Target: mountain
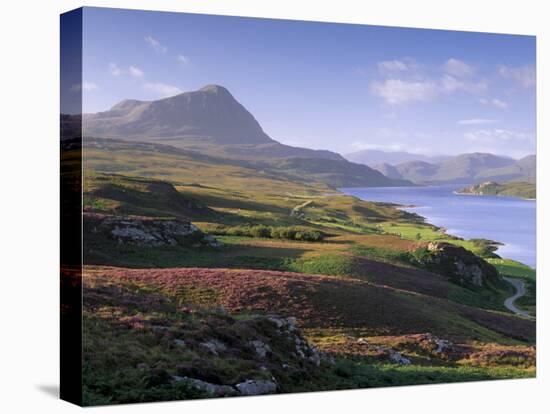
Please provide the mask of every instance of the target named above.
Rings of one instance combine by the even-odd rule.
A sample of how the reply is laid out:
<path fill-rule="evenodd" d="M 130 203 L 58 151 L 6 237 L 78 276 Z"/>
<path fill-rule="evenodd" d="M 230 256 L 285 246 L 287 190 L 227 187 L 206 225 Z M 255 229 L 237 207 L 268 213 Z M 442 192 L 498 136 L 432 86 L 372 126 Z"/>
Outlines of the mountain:
<path fill-rule="evenodd" d="M 250 112 L 235 99 L 226 88 L 216 85 L 208 85 L 201 89 L 154 101 L 124 100 L 107 111 L 83 116 L 84 137 L 121 140 L 138 144 L 145 142 L 167 145 L 211 157 L 218 163 L 228 162 L 254 169 L 263 173 L 276 174 L 282 177 L 299 181 L 314 180 L 336 187 L 411 185 L 407 180 L 393 180 L 365 165 L 353 163 L 334 152 L 294 147 L 282 144 L 268 136 Z M 63 117 L 63 125 L 70 125 L 70 121 Z"/>
<path fill-rule="evenodd" d="M 136 141 L 149 141 L 160 142 L 175 146 L 237 158 L 248 159 L 296 156 L 343 160 L 342 156 L 334 152 L 287 146 L 272 139 L 265 133 L 258 122 L 248 110 L 236 100 L 226 88 L 218 85 L 208 85 L 196 91 L 182 93 L 175 96 L 152 101 L 125 100 L 113 106 L 110 110 L 93 114 L 85 114 L 83 118 L 84 135 L 105 138 L 115 138 Z"/>
<path fill-rule="evenodd" d="M 86 135 L 95 135 L 108 138 L 139 139 L 147 138 L 151 139 L 198 138 L 218 144 L 268 144 L 273 142 L 250 113 L 223 87 L 215 85 L 208 85 L 201 89 L 154 101 L 125 100 L 117 104 L 107 111 L 85 116 L 84 121 L 84 128 Z"/>
<path fill-rule="evenodd" d="M 471 153 L 467 154 L 462 154 L 452 158 L 440 164 L 436 175 L 433 179 L 440 182 L 466 182 L 475 181 L 476 176 L 485 170 L 509 166 L 514 164 L 515 160 L 511 158 L 485 153 Z"/>
<path fill-rule="evenodd" d="M 442 163 L 438 164 L 417 160 L 401 163 L 396 165 L 382 164 L 373 167 L 390 178 L 408 180 L 418 184 L 441 183 L 473 183 L 480 179 L 487 171 L 493 171 L 502 175 L 507 174 L 511 176 L 521 176 L 520 169 L 524 174 L 528 174 L 531 170 L 529 168 L 533 163 L 531 159 L 522 160 L 521 163 L 507 157 L 484 153 L 470 153 L 451 157 Z"/>
<path fill-rule="evenodd" d="M 489 180 L 499 182 L 499 183 L 511 181 L 525 181 L 531 183 L 535 183 L 536 179 L 536 155 L 529 155 L 517 161 L 513 164 L 498 168 L 485 170 L 476 175 L 476 179 L 483 180 Z"/>
<path fill-rule="evenodd" d="M 420 154 L 415 154 L 402 151 L 390 152 L 379 150 L 361 150 L 356 152 L 347 154 L 344 157 L 350 161 L 372 166 L 379 166 L 382 164 L 394 165 L 411 161 L 419 161 L 417 160 L 433 163 L 440 163 L 452 157 L 448 156 L 428 156 Z"/>
<path fill-rule="evenodd" d="M 438 164 L 433 164 L 426 162 L 416 160 L 392 166 L 394 171 L 391 175 L 391 178 L 400 179 L 406 179 L 416 183 L 423 183 L 431 181 L 438 172 L 439 168 Z"/>
<path fill-rule="evenodd" d="M 380 163 L 382 164 L 374 165 L 372 168 L 378 171 L 384 175 L 389 178 L 396 179 L 402 179 L 402 175 L 396 167 L 390 164 L 386 163 Z"/>

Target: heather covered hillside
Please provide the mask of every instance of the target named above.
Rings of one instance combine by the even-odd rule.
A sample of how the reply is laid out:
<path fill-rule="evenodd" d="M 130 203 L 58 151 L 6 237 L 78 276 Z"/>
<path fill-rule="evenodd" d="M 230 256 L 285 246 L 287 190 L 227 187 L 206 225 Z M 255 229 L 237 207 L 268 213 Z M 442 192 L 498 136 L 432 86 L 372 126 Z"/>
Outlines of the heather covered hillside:
<path fill-rule="evenodd" d="M 488 240 L 462 240 L 392 205 L 365 201 L 342 194 L 315 177 L 315 166 L 301 165 L 313 173 L 307 179 L 295 173 L 287 161 L 260 169 L 254 164 L 161 145 L 89 138 L 85 151 L 87 168 L 84 181 L 85 349 L 101 349 L 86 356 L 86 402 L 103 404 L 166 399 L 240 395 L 454 381 L 534 376 L 534 321 L 512 314 L 503 303 L 514 291 L 502 278 L 522 271 L 514 262 L 494 267 L 496 244 Z M 529 288 L 522 307 L 532 313 L 533 285 Z M 111 355 L 118 355 L 116 365 L 109 363 Z"/>

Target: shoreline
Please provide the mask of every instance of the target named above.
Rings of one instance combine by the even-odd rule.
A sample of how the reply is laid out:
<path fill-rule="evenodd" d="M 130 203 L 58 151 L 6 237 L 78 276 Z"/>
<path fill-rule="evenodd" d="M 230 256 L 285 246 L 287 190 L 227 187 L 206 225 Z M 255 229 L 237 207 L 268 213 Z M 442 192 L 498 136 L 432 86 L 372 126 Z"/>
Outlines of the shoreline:
<path fill-rule="evenodd" d="M 337 189 L 344 195 L 356 197 L 361 200 L 374 203 L 381 203 L 393 206 L 398 209 L 407 211 L 407 209 L 420 209 L 424 207 L 428 207 L 430 206 L 398 204 L 400 203 L 370 200 L 362 198 L 356 195 L 348 194 L 340 189 Z M 499 255 L 498 251 L 509 244 L 491 239 L 484 239 L 492 243 L 497 248 L 494 252 L 500 258 L 504 260 L 510 260 L 526 266 L 536 271 L 536 267 L 528 264 L 522 261 Z M 427 217 L 414 211 L 408 211 L 411 213 L 418 215 L 423 219 L 424 223 L 435 227 L 442 230 L 443 234 L 463 240 L 475 240 L 473 239 L 468 239 L 448 232 L 448 228 L 444 226 L 439 226 L 431 223 Z M 451 192 L 457 195 L 482 196 L 477 194 L 460 193 L 456 190 Z M 499 197 L 509 197 L 515 199 L 528 200 L 520 197 L 504 196 Z M 531 200 L 536 202 L 536 199 Z M 346 189 L 352 189 L 351 187 Z"/>
<path fill-rule="evenodd" d="M 498 250 L 508 245 L 506 243 L 490 239 L 484 239 L 486 240 L 496 247 L 495 254 L 497 254 L 500 259 L 505 260 L 511 260 L 526 266 L 536 271 L 536 268 L 532 266 L 518 260 L 510 258 L 507 258 L 498 254 Z M 462 240 L 475 240 L 473 239 L 466 239 L 460 236 L 449 233 L 447 228 L 442 226 L 438 226 L 428 221 L 428 218 L 417 213 L 416 213 L 424 219 L 425 223 L 436 227 L 437 228 L 442 230 L 444 234 L 454 237 L 456 237 Z"/>
<path fill-rule="evenodd" d="M 457 195 L 466 196 L 473 196 L 482 197 L 489 196 L 502 197 L 506 197 L 528 201 L 535 201 L 536 203 L 536 198 L 527 198 L 516 196 L 497 194 L 484 194 L 472 193 L 456 191 L 453 191 L 453 194 Z"/>

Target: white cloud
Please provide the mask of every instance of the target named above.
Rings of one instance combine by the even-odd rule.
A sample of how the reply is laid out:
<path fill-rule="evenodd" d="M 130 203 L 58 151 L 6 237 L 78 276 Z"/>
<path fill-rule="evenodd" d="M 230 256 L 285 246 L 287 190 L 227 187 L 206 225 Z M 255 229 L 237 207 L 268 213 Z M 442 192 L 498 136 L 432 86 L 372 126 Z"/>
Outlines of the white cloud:
<path fill-rule="evenodd" d="M 162 53 L 162 54 L 166 53 L 168 49 L 163 45 L 156 39 L 151 36 L 146 36 L 145 39 L 146 43 L 150 45 L 157 53 Z"/>
<path fill-rule="evenodd" d="M 144 76 L 144 72 L 140 69 L 136 67 L 131 65 L 128 69 L 128 72 L 131 76 L 140 78 Z"/>
<path fill-rule="evenodd" d="M 508 103 L 502 100 L 495 98 L 489 99 L 485 98 L 481 98 L 480 100 L 479 98 L 479 102 L 484 105 L 490 105 L 495 107 L 499 109 L 504 109 L 508 108 Z"/>
<path fill-rule="evenodd" d="M 110 73 L 114 76 L 119 76 L 122 72 L 122 71 L 118 66 L 116 63 L 112 62 L 109 64 Z"/>
<path fill-rule="evenodd" d="M 513 67 L 504 65 L 500 65 L 498 69 L 499 75 L 506 79 L 511 79 L 517 81 L 521 85 L 526 88 L 533 87 L 536 85 L 536 74 L 535 67 L 529 65 L 518 67 Z"/>
<path fill-rule="evenodd" d="M 504 101 L 495 98 L 491 100 L 491 103 L 496 107 L 500 109 L 504 109 L 508 107 L 508 104 Z"/>
<path fill-rule="evenodd" d="M 152 93 L 160 97 L 166 97 L 176 95 L 182 92 L 180 88 L 172 85 L 161 83 L 145 83 L 143 86 L 144 90 Z"/>
<path fill-rule="evenodd" d="M 371 85 L 371 92 L 382 98 L 387 103 L 391 105 L 400 104 L 415 101 L 429 101 L 434 99 L 438 95 L 437 85 L 430 81 L 406 81 L 398 79 L 388 79 L 383 82 L 373 82 Z"/>
<path fill-rule="evenodd" d="M 81 84 L 75 84 L 71 86 L 70 90 L 73 92 L 79 92 L 82 90 L 86 92 L 90 92 L 99 89 L 98 85 L 92 82 L 87 82 L 85 81 Z"/>
<path fill-rule="evenodd" d="M 479 94 L 487 90 L 487 83 L 484 81 L 473 82 L 460 80 L 453 76 L 449 75 L 444 75 L 441 80 L 441 86 L 442 92 L 447 93 L 453 93 L 459 91 L 465 92 L 473 94 Z"/>
<path fill-rule="evenodd" d="M 377 63 L 378 67 L 381 72 L 395 72 L 406 71 L 410 68 L 408 66 L 405 62 L 398 60 L 391 60 L 389 61 L 382 61 Z"/>
<path fill-rule="evenodd" d="M 180 63 L 185 65 L 189 63 L 190 61 L 190 60 L 187 56 L 180 54 L 179 53 L 176 57 L 176 60 Z"/>
<path fill-rule="evenodd" d="M 458 92 L 464 92 L 474 94 L 479 94 L 487 90 L 487 85 L 484 81 L 476 82 L 471 82 L 463 81 L 449 75 L 445 75 L 439 80 L 430 79 L 418 81 L 413 81 L 398 79 L 387 79 L 381 83 L 379 81 L 371 83 L 371 92 L 377 96 L 381 97 L 387 104 L 392 105 L 401 104 L 409 102 L 425 102 L 435 100 L 438 96 Z"/>
<path fill-rule="evenodd" d="M 82 87 L 84 91 L 93 91 L 99 89 L 98 85 L 92 82 L 88 82 L 84 81 Z"/>
<path fill-rule="evenodd" d="M 445 72 L 451 75 L 461 78 L 469 77 L 473 75 L 475 71 L 473 67 L 462 61 L 454 58 L 450 58 L 444 65 Z"/>
<path fill-rule="evenodd" d="M 467 119 L 458 121 L 459 126 L 460 125 L 473 125 L 488 124 L 492 124 L 497 123 L 500 121 L 493 119 L 475 118 L 473 119 Z"/>
<path fill-rule="evenodd" d="M 379 150 L 383 151 L 392 152 L 404 151 L 405 147 L 401 144 L 397 143 L 393 144 L 387 144 L 383 145 L 379 144 L 372 144 L 366 143 L 359 141 L 355 141 L 350 145 L 356 150 Z"/>
<path fill-rule="evenodd" d="M 531 141 L 533 137 L 530 135 L 523 132 L 520 132 L 502 129 L 482 129 L 484 130 L 471 131 L 464 134 L 464 138 L 470 141 L 479 143 L 492 144 L 496 144 L 503 141 L 507 142 L 514 141 Z"/>
<path fill-rule="evenodd" d="M 459 92 L 476 95 L 486 92 L 488 88 L 487 80 L 473 78 L 475 71 L 474 67 L 460 60 L 451 58 L 446 61 L 443 66 L 432 67 L 431 75 L 425 73 L 424 67 L 409 58 L 398 60 L 381 61 L 377 63 L 379 71 L 385 79 L 372 82 L 370 86 L 373 94 L 382 98 L 388 105 L 395 105 L 410 102 L 423 102 L 432 101 L 443 95 L 447 95 Z M 439 71 L 439 75 L 433 75 L 433 70 Z"/>

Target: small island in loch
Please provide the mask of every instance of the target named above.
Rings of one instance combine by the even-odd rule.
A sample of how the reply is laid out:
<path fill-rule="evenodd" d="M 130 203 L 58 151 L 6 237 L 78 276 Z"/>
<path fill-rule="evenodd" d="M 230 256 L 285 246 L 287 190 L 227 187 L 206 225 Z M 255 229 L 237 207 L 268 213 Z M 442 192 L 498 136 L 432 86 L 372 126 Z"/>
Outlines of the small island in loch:
<path fill-rule="evenodd" d="M 536 197 L 536 184 L 528 182 L 509 182 L 501 184 L 493 181 L 489 181 L 463 188 L 457 191 L 457 194 L 482 196 L 489 195 L 508 196 L 534 200 Z"/>

